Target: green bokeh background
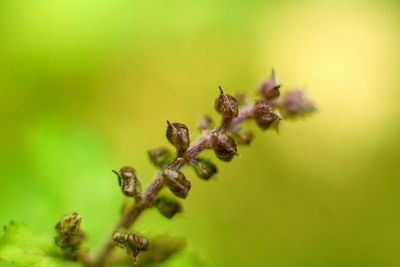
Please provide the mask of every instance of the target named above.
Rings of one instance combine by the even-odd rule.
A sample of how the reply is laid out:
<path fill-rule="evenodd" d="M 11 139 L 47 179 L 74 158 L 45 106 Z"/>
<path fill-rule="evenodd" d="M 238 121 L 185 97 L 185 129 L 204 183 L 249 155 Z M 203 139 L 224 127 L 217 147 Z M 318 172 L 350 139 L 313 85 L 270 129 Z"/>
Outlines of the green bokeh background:
<path fill-rule="evenodd" d="M 398 100 L 400 96 L 400 1 L 227 1 L 118 1 L 0 1 L 0 226 L 12 219 L 25 222 L 41 230 L 52 232 L 56 221 L 62 216 L 75 211 L 83 216 L 83 226 L 89 234 L 88 246 L 93 248 L 107 236 L 118 217 L 122 198 L 111 169 L 126 165 L 134 165 L 144 185 L 149 184 L 156 172 L 147 159 L 147 150 L 167 143 L 164 137 L 166 119 L 187 124 L 192 131 L 192 140 L 199 135 L 195 130 L 198 118 L 204 113 L 215 115 L 212 104 L 220 84 L 229 92 L 245 92 L 253 96 L 257 85 L 275 68 L 284 87 L 302 87 L 318 104 L 319 112 L 306 120 L 282 122 L 279 136 L 273 132 L 263 133 L 250 124 L 257 134 L 252 146 L 240 148 L 240 157 L 229 164 L 219 163 L 220 173 L 215 181 L 205 182 L 197 179 L 191 169 L 184 171 L 194 184 L 189 198 L 184 201 L 185 213 L 169 222 L 152 209 L 142 217 L 135 230 L 146 235 L 165 234 L 187 238 L 186 253 L 171 260 L 168 266 L 196 266 L 197 262 L 212 266 L 400 266 L 400 118 Z"/>

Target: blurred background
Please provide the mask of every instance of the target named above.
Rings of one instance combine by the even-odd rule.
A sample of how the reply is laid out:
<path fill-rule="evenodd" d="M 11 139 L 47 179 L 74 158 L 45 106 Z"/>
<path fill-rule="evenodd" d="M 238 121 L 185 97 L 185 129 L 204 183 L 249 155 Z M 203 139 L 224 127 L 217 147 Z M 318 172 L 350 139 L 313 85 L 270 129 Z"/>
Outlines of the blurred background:
<path fill-rule="evenodd" d="M 53 233 L 55 224 L 62 216 L 76 211 L 84 217 L 82 224 L 89 236 L 87 246 L 93 248 L 108 236 L 118 217 L 123 199 L 111 170 L 126 165 L 134 165 L 145 187 L 153 179 L 156 170 L 147 159 L 146 150 L 167 144 L 165 133 L 167 119 L 184 123 L 191 129 L 192 141 L 200 135 L 196 131 L 198 118 L 205 112 L 218 119 L 213 109 L 213 100 L 218 94 L 217 86 L 221 84 L 227 93 L 244 92 L 254 97 L 258 84 L 269 76 L 272 66 L 284 88 L 300 87 L 318 104 L 319 112 L 304 120 L 282 122 L 279 135 L 272 131 L 262 132 L 249 123 L 256 136 L 252 146 L 239 148 L 240 157 L 228 164 L 218 161 L 219 173 L 214 181 L 205 182 L 197 178 L 191 168 L 184 171 L 193 183 L 190 197 L 184 201 L 185 213 L 169 221 L 154 210 L 145 213 L 134 230 L 147 236 L 164 234 L 186 238 L 188 246 L 184 253 L 171 259 L 166 266 L 400 266 L 400 166 L 400 110 L 397 105 L 400 94 L 400 1 L 349 1 L 127 1 L 111 1 L 1 1 L 0 6 L 0 225 L 6 225 L 11 219 L 25 222 L 39 229 Z M 205 153 L 211 158 L 217 161 L 212 153 Z"/>

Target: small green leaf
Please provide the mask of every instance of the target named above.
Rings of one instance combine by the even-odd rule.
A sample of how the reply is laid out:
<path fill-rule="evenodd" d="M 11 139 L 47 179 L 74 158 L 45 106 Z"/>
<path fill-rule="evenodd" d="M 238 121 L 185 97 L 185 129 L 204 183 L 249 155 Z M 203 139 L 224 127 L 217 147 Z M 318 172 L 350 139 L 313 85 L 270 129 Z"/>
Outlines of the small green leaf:
<path fill-rule="evenodd" d="M 21 265 L 29 267 L 58 267 L 62 261 L 60 254 L 52 236 L 48 234 L 37 231 L 24 224 L 12 221 L 10 224 L 4 227 L 4 233 L 0 237 L 0 261 L 8 263 Z"/>

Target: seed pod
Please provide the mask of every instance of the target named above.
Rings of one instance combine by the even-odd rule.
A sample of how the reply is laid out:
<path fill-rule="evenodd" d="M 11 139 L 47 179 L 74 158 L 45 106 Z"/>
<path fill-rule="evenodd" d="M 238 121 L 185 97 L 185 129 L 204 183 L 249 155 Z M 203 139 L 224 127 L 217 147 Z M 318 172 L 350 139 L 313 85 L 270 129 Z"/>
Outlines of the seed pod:
<path fill-rule="evenodd" d="M 208 160 L 200 158 L 196 158 L 195 163 L 191 164 L 193 167 L 197 175 L 201 178 L 205 180 L 209 180 L 211 177 L 212 176 L 217 173 L 217 166 Z"/>
<path fill-rule="evenodd" d="M 189 131 L 187 127 L 183 124 L 179 123 L 172 123 L 172 124 L 168 121 L 167 120 L 168 125 L 166 133 L 166 136 L 169 142 L 176 147 L 179 152 L 184 152 L 190 145 Z"/>
<path fill-rule="evenodd" d="M 215 132 L 211 135 L 210 142 L 212 147 L 216 155 L 220 160 L 228 162 L 232 160 L 232 158 L 236 155 L 238 155 L 237 151 L 237 147 L 235 142 L 234 140 L 229 134 L 221 132 Z"/>
<path fill-rule="evenodd" d="M 83 232 L 80 228 L 81 221 L 81 217 L 76 213 L 72 213 L 74 214 L 66 216 L 56 224 L 56 233 L 57 231 L 56 243 L 60 248 L 65 249 L 71 249 L 75 250 L 80 246 L 85 236 Z"/>
<path fill-rule="evenodd" d="M 278 84 L 277 84 L 275 72 L 273 69 L 271 75 L 264 83 L 263 82 L 260 86 L 258 90 L 258 92 L 262 95 L 265 100 L 269 101 L 277 98 L 281 95 L 280 94 L 279 88 L 282 87 Z"/>
<path fill-rule="evenodd" d="M 203 131 L 211 129 L 213 123 L 211 118 L 207 115 L 204 115 L 200 118 L 199 123 L 199 128 L 202 132 Z"/>
<path fill-rule="evenodd" d="M 259 127 L 263 130 L 265 130 L 273 126 L 277 127 L 278 124 L 281 119 L 272 109 L 270 106 L 264 103 L 259 103 L 254 106 L 254 117 Z"/>
<path fill-rule="evenodd" d="M 253 134 L 249 130 L 241 128 L 237 130 L 239 131 L 234 132 L 233 135 L 233 136 L 236 140 L 238 144 L 243 145 L 249 145 L 251 142 L 253 138 Z"/>
<path fill-rule="evenodd" d="M 162 176 L 167 186 L 174 195 L 180 198 L 185 199 L 187 196 L 191 188 L 191 184 L 189 180 L 186 179 L 183 173 L 177 170 L 170 168 L 164 167 L 162 170 Z"/>
<path fill-rule="evenodd" d="M 128 254 L 134 258 L 136 258 L 136 257 L 140 251 L 142 251 L 146 250 L 149 244 L 148 240 L 145 238 L 141 236 L 139 236 L 133 233 L 130 233 L 126 231 L 118 230 L 113 233 L 113 240 L 116 245 L 124 249 Z"/>
<path fill-rule="evenodd" d="M 76 234 L 79 232 L 80 228 L 81 221 L 81 217 L 79 214 L 75 213 L 71 214 L 73 215 L 69 215 L 62 218 L 62 220 L 57 223 L 56 228 L 57 233 L 61 235 L 64 234 Z"/>
<path fill-rule="evenodd" d="M 221 87 L 219 87 L 220 90 L 220 94 L 218 98 L 217 97 L 214 103 L 214 106 L 218 113 L 222 115 L 224 119 L 230 120 L 238 116 L 239 112 L 238 106 L 238 102 L 236 98 L 230 95 L 225 95 Z"/>
<path fill-rule="evenodd" d="M 149 150 L 148 153 L 150 159 L 155 166 L 160 167 L 169 163 L 173 158 L 173 157 L 169 149 L 162 147 L 159 148 L 151 150 Z"/>
<path fill-rule="evenodd" d="M 137 175 L 135 169 L 131 167 L 127 166 L 121 168 L 119 173 L 118 171 L 112 170 L 118 177 L 119 184 L 121 188 L 122 193 L 126 196 L 129 197 L 134 197 L 138 196 L 141 192 L 141 185 L 137 177 Z"/>
<path fill-rule="evenodd" d="M 182 207 L 180 203 L 176 200 L 171 198 L 165 197 L 159 197 L 156 201 L 156 206 L 160 213 L 164 215 L 165 217 L 169 219 L 173 217 L 176 213 L 178 213 L 182 211 Z"/>
<path fill-rule="evenodd" d="M 287 93 L 283 96 L 282 100 L 278 102 L 278 106 L 284 117 L 290 118 L 294 118 L 303 116 L 308 114 L 316 110 L 315 106 L 309 99 L 304 96 L 304 92 L 300 90 L 294 90 Z"/>

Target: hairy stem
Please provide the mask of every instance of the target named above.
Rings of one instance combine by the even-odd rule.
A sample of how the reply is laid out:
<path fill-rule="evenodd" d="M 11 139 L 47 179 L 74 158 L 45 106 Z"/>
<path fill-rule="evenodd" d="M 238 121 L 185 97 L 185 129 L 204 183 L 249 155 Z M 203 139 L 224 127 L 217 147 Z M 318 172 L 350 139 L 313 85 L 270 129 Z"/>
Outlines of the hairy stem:
<path fill-rule="evenodd" d="M 243 122 L 248 119 L 252 118 L 253 114 L 252 106 L 246 106 L 241 109 L 239 116 L 228 123 L 211 131 L 206 132 L 181 155 L 166 166 L 178 170 L 187 165 L 199 154 L 205 149 L 210 148 L 209 140 L 212 133 L 216 131 L 233 131 Z M 126 229 L 131 227 L 144 210 L 151 208 L 154 204 L 156 199 L 164 184 L 160 170 L 154 180 L 136 201 L 135 205 L 127 212 L 122 215 L 114 230 L 124 228 Z M 93 260 L 87 260 L 81 262 L 86 266 L 100 267 L 105 266 L 114 246 L 113 240 L 111 238 L 107 240 L 98 256 Z"/>

